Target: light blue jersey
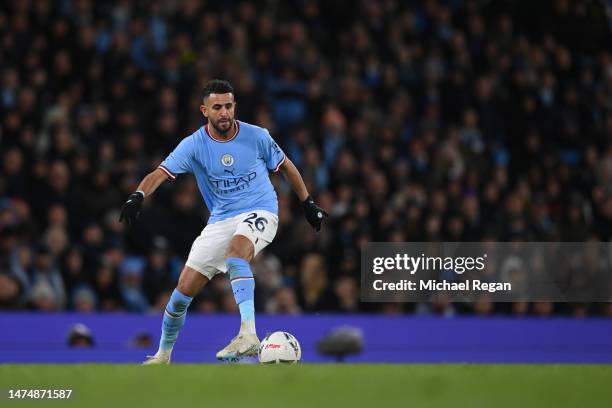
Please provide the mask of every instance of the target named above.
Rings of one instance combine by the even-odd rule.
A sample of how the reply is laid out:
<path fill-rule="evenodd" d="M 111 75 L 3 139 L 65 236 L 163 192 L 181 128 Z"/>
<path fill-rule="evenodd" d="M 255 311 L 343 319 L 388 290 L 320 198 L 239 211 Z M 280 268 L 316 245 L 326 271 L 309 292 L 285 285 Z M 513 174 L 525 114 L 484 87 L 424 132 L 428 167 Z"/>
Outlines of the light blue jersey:
<path fill-rule="evenodd" d="M 278 215 L 278 206 L 277 197 L 269 178 L 269 171 L 276 172 L 285 160 L 285 154 L 274 141 L 266 129 L 243 122 L 236 121 L 237 130 L 235 135 L 226 141 L 215 139 L 211 136 L 206 125 L 182 140 L 174 150 L 158 167 L 165 172 L 170 180 L 175 180 L 178 174 L 189 172 L 194 174 L 201 193 L 210 212 L 209 224 L 229 218 L 252 210 L 266 210 Z"/>

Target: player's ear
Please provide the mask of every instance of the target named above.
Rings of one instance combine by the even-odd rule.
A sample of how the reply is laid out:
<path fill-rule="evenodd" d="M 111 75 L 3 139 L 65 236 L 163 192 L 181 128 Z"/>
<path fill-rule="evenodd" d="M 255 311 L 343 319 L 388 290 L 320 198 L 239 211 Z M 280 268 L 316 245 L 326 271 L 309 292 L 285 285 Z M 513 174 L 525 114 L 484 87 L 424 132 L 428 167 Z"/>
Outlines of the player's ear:
<path fill-rule="evenodd" d="M 206 106 L 203 104 L 201 105 L 200 106 L 200 110 L 202 114 L 204 117 L 208 117 L 207 110 Z"/>

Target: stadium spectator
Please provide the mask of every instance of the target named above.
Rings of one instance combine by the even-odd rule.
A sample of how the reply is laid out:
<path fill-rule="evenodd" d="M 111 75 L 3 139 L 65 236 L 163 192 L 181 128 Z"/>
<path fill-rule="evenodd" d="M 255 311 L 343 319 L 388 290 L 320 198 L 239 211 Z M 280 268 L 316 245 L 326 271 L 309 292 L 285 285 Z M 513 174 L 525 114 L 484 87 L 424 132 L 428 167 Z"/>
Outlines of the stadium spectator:
<path fill-rule="evenodd" d="M 115 268 L 108 262 L 103 262 L 98 266 L 94 277 L 93 288 L 98 298 L 99 311 L 109 312 L 121 310 L 124 306 L 121 297 L 117 275 L 117 269 Z"/>
<path fill-rule="evenodd" d="M 37 248 L 34 257 L 31 274 L 32 278 L 31 282 L 32 292 L 31 299 L 36 307 L 42 307 L 43 310 L 53 309 L 58 310 L 65 308 L 67 303 L 65 285 L 60 271 L 56 268 L 54 256 L 48 247 L 42 245 Z"/>
<path fill-rule="evenodd" d="M 72 298 L 71 302 L 75 311 L 79 313 L 90 313 L 95 311 L 97 306 L 97 298 L 95 293 L 88 285 L 84 285 L 74 290 L 72 294 Z"/>
<path fill-rule="evenodd" d="M 67 338 L 67 345 L 72 348 L 90 348 L 95 346 L 95 340 L 91 331 L 88 327 L 81 323 L 75 323 L 70 329 Z"/>
<path fill-rule="evenodd" d="M 138 257 L 129 257 L 124 260 L 120 266 L 120 288 L 122 299 L 128 311 L 137 312 L 145 312 L 149 309 L 149 304 L 143 291 L 142 284 L 142 276 L 144 268 L 144 261 Z"/>
<path fill-rule="evenodd" d="M 296 295 L 293 288 L 285 286 L 277 289 L 272 298 L 270 299 L 265 308 L 265 312 L 273 314 L 291 314 L 296 315 L 301 313 L 301 309 L 297 302 Z"/>
<path fill-rule="evenodd" d="M 23 290 L 18 279 L 15 276 L 7 274 L 0 274 L 0 308 L 5 309 L 18 309 L 22 306 L 20 300 L 21 294 Z"/>

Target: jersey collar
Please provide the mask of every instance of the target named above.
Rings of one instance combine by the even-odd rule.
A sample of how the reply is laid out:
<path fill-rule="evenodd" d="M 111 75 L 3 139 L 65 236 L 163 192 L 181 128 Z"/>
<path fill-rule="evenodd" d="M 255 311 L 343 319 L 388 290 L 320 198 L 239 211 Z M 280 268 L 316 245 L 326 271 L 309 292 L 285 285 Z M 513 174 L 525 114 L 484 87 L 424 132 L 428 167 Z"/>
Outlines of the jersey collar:
<path fill-rule="evenodd" d="M 230 138 L 226 140 L 222 140 L 214 138 L 212 135 L 209 131 L 207 123 L 204 127 L 204 129 L 207 135 L 214 141 L 220 143 L 226 143 L 235 139 L 238 134 L 240 130 L 240 125 L 238 120 L 235 120 L 236 127 L 236 131 L 234 135 Z"/>

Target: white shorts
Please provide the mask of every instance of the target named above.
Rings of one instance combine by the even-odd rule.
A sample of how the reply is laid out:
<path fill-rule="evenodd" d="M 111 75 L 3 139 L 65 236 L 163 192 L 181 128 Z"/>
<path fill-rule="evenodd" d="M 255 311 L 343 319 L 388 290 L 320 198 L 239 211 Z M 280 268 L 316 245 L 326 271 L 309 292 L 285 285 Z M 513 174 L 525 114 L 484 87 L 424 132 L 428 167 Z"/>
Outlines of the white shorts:
<path fill-rule="evenodd" d="M 255 256 L 273 240 L 276 234 L 278 226 L 278 217 L 269 211 L 261 210 L 256 210 L 240 214 L 231 218 L 207 225 L 193 243 L 185 265 L 201 273 L 211 280 L 217 273 L 227 273 L 225 262 L 227 249 L 231 240 L 234 235 L 242 235 L 246 237 L 253 243 Z"/>

